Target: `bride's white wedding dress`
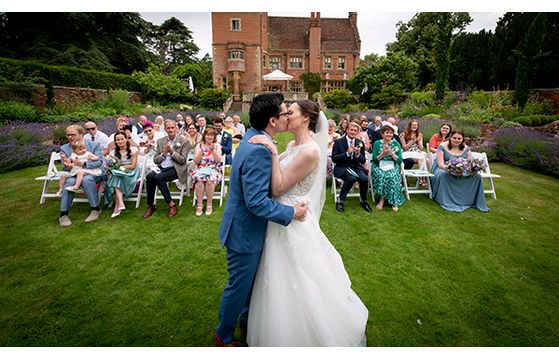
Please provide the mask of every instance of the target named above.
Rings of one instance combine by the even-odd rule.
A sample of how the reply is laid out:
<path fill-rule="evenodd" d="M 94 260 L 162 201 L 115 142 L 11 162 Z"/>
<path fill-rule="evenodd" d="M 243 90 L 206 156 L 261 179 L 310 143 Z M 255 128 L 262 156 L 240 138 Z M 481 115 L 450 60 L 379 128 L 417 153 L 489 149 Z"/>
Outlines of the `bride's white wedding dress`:
<path fill-rule="evenodd" d="M 252 294 L 249 313 L 247 343 L 251 346 L 365 346 L 365 329 L 369 311 L 351 288 L 351 283 L 340 256 L 321 230 L 318 221 L 319 217 L 310 209 L 304 222 L 294 221 L 286 227 L 269 221 L 265 243 Z M 317 175 L 318 166 L 305 178 L 276 200 L 284 204 L 293 205 L 302 201 L 309 201 L 309 192 Z M 319 146 L 313 141 L 297 146 L 289 144 L 285 152 L 279 156 L 281 171 L 285 170 L 304 146 Z"/>

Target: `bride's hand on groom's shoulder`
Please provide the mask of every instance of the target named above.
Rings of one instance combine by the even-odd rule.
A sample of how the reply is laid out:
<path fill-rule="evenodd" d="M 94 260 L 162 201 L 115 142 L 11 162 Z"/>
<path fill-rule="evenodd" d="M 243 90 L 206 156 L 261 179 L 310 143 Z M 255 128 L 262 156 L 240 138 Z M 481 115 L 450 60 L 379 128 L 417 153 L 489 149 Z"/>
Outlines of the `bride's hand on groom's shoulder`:
<path fill-rule="evenodd" d="M 273 155 L 277 155 L 278 153 L 277 149 L 272 140 L 267 137 L 268 136 L 262 135 L 256 135 L 249 139 L 249 143 L 254 144 L 260 144 L 265 146 Z"/>

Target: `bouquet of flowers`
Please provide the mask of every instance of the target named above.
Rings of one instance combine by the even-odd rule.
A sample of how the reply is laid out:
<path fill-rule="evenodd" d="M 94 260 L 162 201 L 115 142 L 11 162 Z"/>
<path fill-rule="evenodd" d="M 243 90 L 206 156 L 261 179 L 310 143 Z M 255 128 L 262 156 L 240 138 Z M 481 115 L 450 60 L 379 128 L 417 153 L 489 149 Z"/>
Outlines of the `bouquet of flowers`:
<path fill-rule="evenodd" d="M 470 161 L 470 167 L 472 172 L 475 173 L 479 172 L 480 171 L 485 171 L 487 167 L 487 166 L 484 160 L 477 158 L 472 158 Z"/>
<path fill-rule="evenodd" d="M 454 176 L 461 177 L 466 177 L 472 175 L 470 162 L 464 158 L 459 157 L 449 160 L 446 164 L 446 171 L 450 174 Z"/>

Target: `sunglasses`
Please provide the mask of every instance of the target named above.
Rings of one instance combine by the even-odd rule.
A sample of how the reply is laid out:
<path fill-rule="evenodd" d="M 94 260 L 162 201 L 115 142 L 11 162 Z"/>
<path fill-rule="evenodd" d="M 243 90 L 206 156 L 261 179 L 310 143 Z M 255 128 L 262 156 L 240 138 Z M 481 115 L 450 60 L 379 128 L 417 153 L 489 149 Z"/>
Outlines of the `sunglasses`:
<path fill-rule="evenodd" d="M 87 128 L 84 130 L 89 131 L 91 131 L 97 129 L 95 128 Z"/>

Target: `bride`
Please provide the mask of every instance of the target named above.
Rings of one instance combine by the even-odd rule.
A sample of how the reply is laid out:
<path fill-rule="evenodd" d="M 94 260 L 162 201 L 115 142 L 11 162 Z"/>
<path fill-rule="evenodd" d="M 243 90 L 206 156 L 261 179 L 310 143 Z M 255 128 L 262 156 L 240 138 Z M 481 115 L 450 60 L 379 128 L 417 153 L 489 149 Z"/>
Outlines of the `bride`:
<path fill-rule="evenodd" d="M 365 346 L 365 329 L 369 311 L 351 288 L 351 283 L 340 256 L 320 229 L 319 222 L 325 195 L 326 160 L 328 125 L 324 114 L 320 113 L 316 104 L 307 100 L 294 102 L 289 108 L 288 130 L 294 134 L 295 140 L 289 143 L 285 152 L 278 156 L 277 150 L 271 140 L 264 136 L 253 137 L 250 142 L 263 144 L 271 151 L 273 160 L 271 186 L 272 195 L 281 203 L 290 205 L 302 201 L 309 202 L 309 210 L 305 222 L 294 221 L 287 227 L 269 222 L 264 246 L 252 293 L 248 323 L 247 343 L 251 346 Z"/>

